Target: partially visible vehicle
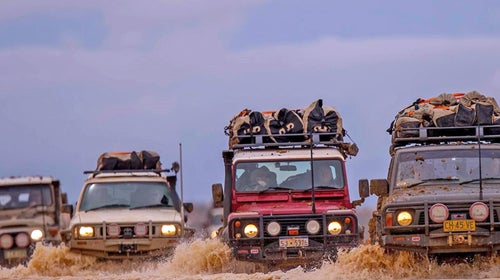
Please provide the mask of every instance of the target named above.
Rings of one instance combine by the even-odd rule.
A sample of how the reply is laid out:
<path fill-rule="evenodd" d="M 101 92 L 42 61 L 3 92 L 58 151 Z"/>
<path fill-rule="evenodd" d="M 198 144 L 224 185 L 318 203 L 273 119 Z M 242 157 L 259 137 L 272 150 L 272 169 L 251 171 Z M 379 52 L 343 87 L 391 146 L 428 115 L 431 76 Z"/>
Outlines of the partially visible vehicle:
<path fill-rule="evenodd" d="M 500 109 L 494 99 L 475 92 L 464 94 L 444 94 L 426 100 L 421 99 L 399 112 L 389 131 L 392 135 L 391 156 L 387 179 L 375 179 L 370 182 L 370 192 L 378 196 L 377 208 L 369 224 L 371 240 L 389 249 L 419 252 L 442 258 L 459 255 L 484 254 L 496 254 L 500 248 Z"/>
<path fill-rule="evenodd" d="M 209 209 L 207 218 L 208 220 L 208 226 L 206 227 L 206 231 L 208 235 L 208 237 L 212 238 L 212 239 L 217 237 L 219 231 L 222 227 L 223 223 L 223 208 L 221 207 L 214 207 Z"/>
<path fill-rule="evenodd" d="M 270 268 L 277 267 L 301 265 L 315 265 L 322 262 L 325 258 L 334 258 L 339 250 L 355 247 L 363 240 L 363 230 L 359 224 L 355 207 L 361 204 L 368 195 L 368 180 L 360 180 L 360 200 L 351 202 L 345 165 L 346 158 L 357 155 L 357 146 L 342 140 L 346 135 L 339 113 L 332 107 L 324 106 L 321 99 L 302 110 L 291 110 L 285 109 L 269 112 L 244 110 L 233 118 L 225 131 L 229 138 L 229 149 L 222 152 L 225 168 L 225 178 L 224 187 L 220 184 L 212 184 L 213 205 L 224 207 L 223 226 L 219 236 L 232 248 L 233 254 L 237 260 L 253 262 L 266 265 Z"/>
<path fill-rule="evenodd" d="M 1 265 L 14 265 L 27 262 L 31 256 L 35 248 L 35 244 L 38 242 L 57 245 L 61 242 L 60 231 L 68 226 L 71 215 L 71 205 L 67 205 L 67 195 L 62 193 L 59 180 L 48 176 L 27 176 L 23 177 L 12 177 L 0 178 L 0 261 Z"/>
<path fill-rule="evenodd" d="M 162 169 L 159 156 L 156 152 L 149 151 L 105 153 L 99 157 L 97 170 L 85 172 L 89 175 L 81 191 L 69 229 L 63 233 L 63 239 L 67 244 L 72 252 L 93 256 L 104 259 L 144 258 L 169 255 L 179 242 L 194 235 L 194 230 L 186 226 L 187 217 L 184 211 L 191 212 L 193 208 L 192 203 L 183 203 L 176 190 L 177 173 L 180 167 L 177 163 L 173 164 L 171 169 Z"/>

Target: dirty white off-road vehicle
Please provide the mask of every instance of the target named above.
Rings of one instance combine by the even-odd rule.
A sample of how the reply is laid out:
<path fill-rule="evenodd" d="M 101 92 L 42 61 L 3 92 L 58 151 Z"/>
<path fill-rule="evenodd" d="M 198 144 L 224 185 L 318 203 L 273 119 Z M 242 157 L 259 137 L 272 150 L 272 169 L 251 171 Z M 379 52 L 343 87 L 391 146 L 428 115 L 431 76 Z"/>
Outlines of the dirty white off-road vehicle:
<path fill-rule="evenodd" d="M 32 254 L 37 242 L 42 242 L 56 245 L 61 242 L 60 234 L 60 230 L 67 227 L 71 217 L 71 206 L 67 204 L 67 195 L 61 192 L 60 182 L 56 178 L 45 176 L 28 176 L 24 177 L 9 177 L 0 179 L 0 265 L 13 265 L 26 262 Z"/>
<path fill-rule="evenodd" d="M 376 210 L 370 223 L 370 235 L 372 240 L 389 249 L 416 251 L 440 257 L 448 257 L 460 255 L 487 254 L 496 254 L 500 247 L 500 111 L 494 99 L 486 97 L 476 92 L 464 94 L 445 94 L 426 100 L 420 99 L 399 113 L 389 131 L 392 135 L 391 160 L 387 179 L 371 180 L 370 191 L 379 197 Z"/>
<path fill-rule="evenodd" d="M 161 169 L 159 154 L 149 151 L 140 152 L 106 153 L 99 158 L 97 170 L 85 172 L 89 175 L 81 191 L 69 229 L 63 233 L 63 239 L 73 252 L 94 256 L 98 258 L 109 259 L 143 258 L 169 255 L 180 241 L 194 234 L 194 230 L 186 227 L 187 218 L 183 211 L 191 212 L 193 207 L 192 203 L 183 203 L 177 193 L 175 189 L 179 165 L 175 162 L 170 169 Z"/>

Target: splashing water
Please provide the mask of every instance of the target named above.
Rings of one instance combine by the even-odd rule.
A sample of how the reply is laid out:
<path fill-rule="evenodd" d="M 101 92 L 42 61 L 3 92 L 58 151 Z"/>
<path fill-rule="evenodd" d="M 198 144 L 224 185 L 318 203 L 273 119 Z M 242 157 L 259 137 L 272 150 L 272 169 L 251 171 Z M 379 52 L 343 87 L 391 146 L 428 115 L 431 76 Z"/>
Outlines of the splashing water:
<path fill-rule="evenodd" d="M 57 247 L 37 245 L 31 260 L 26 266 L 19 265 L 13 268 L 0 268 L 0 278 L 61 279 L 180 279 L 250 279 L 255 280 L 264 279 L 268 280 L 283 279 L 311 280 L 326 279 L 459 279 L 500 278 L 500 258 L 476 257 L 469 263 L 441 264 L 415 253 L 403 252 L 386 253 L 384 249 L 377 245 L 364 244 L 348 252 L 344 251 L 340 252 L 336 262 L 325 261 L 319 268 L 310 270 L 298 267 L 284 271 L 279 270 L 268 272 L 264 271 L 257 265 L 250 263 L 236 261 L 232 257 L 230 248 L 225 244 L 217 240 L 195 239 L 189 242 L 179 244 L 172 256 L 160 260 L 150 261 L 127 260 L 123 261 L 100 261 L 94 258 L 73 253 L 63 245 Z"/>

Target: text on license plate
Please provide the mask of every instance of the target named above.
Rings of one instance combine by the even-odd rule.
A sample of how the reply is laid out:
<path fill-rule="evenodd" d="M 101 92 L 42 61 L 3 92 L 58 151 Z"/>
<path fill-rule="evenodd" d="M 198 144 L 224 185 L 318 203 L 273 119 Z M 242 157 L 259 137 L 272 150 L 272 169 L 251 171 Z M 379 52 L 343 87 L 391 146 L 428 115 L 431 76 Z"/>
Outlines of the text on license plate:
<path fill-rule="evenodd" d="M 309 245 L 308 241 L 308 237 L 289 237 L 285 238 L 280 238 L 279 241 L 279 245 L 281 248 L 300 247 L 306 247 Z"/>
<path fill-rule="evenodd" d="M 7 259 L 12 259 L 25 258 L 27 257 L 27 253 L 26 249 L 16 249 L 14 250 L 6 250 L 2 253 L 4 253 L 4 258 Z"/>
<path fill-rule="evenodd" d="M 446 232 L 450 232 L 469 231 L 476 231 L 475 222 L 474 220 L 467 219 L 469 220 L 445 220 L 443 223 L 443 231 Z"/>

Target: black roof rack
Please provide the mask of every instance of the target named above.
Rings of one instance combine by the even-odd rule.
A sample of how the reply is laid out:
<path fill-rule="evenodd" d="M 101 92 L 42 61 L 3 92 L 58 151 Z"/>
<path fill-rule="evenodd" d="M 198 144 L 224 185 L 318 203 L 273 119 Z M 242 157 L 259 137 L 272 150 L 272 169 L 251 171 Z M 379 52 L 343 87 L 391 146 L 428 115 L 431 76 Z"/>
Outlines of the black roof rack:
<path fill-rule="evenodd" d="M 174 172 L 174 170 L 172 169 L 122 169 L 118 169 L 116 170 L 101 170 L 85 171 L 82 173 L 86 174 L 90 174 L 94 177 L 100 174 L 125 173 L 155 173 L 159 176 L 161 176 L 161 173 L 166 172 Z"/>
<path fill-rule="evenodd" d="M 440 143 L 463 142 L 478 142 L 476 141 L 500 142 L 500 125 L 479 125 L 477 126 L 451 127 L 430 127 L 408 128 L 403 128 L 393 132 L 392 142 L 394 146 L 402 146 L 412 144 L 427 144 Z"/>

